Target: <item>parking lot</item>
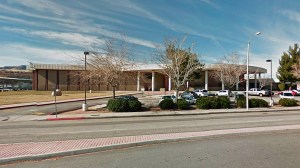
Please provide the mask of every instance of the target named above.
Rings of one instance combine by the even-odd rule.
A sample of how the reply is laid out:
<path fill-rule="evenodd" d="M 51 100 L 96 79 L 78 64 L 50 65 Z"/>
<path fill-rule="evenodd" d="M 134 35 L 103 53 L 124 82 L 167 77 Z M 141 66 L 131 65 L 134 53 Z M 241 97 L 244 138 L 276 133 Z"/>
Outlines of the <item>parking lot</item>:
<path fill-rule="evenodd" d="M 149 107 L 150 105 L 150 107 L 154 107 L 158 105 L 159 101 L 159 100 L 164 94 L 160 95 L 145 95 L 141 97 L 139 97 L 139 100 L 145 105 Z M 249 96 L 249 99 L 254 98 L 262 99 L 268 102 L 269 103 L 271 98 L 269 97 L 271 96 L 261 96 L 263 97 L 257 96 Z M 280 99 L 279 95 L 276 94 L 272 96 L 272 100 L 273 99 L 275 104 L 277 104 Z M 300 101 L 300 96 L 295 96 L 295 100 Z M 230 97 L 231 101 L 234 101 L 234 97 L 232 97 L 234 96 Z"/>

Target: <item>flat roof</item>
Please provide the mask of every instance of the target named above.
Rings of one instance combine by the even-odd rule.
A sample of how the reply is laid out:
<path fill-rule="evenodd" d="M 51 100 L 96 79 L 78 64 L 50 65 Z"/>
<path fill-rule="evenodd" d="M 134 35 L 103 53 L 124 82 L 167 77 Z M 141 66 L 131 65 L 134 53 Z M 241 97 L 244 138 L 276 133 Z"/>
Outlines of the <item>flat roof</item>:
<path fill-rule="evenodd" d="M 29 69 L 34 70 L 42 69 L 47 70 L 84 70 L 84 66 L 82 65 L 76 65 L 58 64 L 41 64 L 31 63 L 30 62 Z M 151 64 L 137 63 L 136 65 L 126 70 L 127 71 L 162 71 L 163 69 L 162 67 L 157 64 Z M 254 73 L 267 73 L 267 69 L 255 66 L 249 66 L 249 72 Z M 214 65 L 217 65 L 215 64 L 205 64 L 203 70 L 215 70 Z M 243 65 L 241 66 L 245 66 L 247 65 Z"/>

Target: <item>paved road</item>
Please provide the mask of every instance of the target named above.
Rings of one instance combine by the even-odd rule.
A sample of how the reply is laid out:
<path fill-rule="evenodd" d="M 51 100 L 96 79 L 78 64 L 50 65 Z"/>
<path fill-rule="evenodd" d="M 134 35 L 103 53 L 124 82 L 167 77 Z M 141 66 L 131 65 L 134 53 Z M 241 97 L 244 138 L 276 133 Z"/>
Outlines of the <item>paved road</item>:
<path fill-rule="evenodd" d="M 298 168 L 300 164 L 300 150 L 299 145 L 300 131 L 285 131 L 281 132 L 263 133 L 247 135 L 228 135 L 206 138 L 201 138 L 191 141 L 159 144 L 140 147 L 136 147 L 118 150 L 114 150 L 60 158 L 50 159 L 42 161 L 18 163 L 2 166 L 6 168 L 12 168 L 16 167 L 21 168 L 42 168 L 46 167 L 53 168 L 67 167 L 78 168 L 87 167 L 94 168 L 116 168 L 120 167 L 125 168 L 150 168 L 154 167 L 159 168 L 179 168 L 183 167 L 196 168 L 202 167 L 217 168 L 280 168 L 284 167 L 293 168 Z"/>
<path fill-rule="evenodd" d="M 37 121 L 15 122 L 0 122 L 0 144 L 10 143 L 29 142 L 51 141 L 81 139 L 86 139 L 108 137 L 124 136 L 137 135 L 167 133 L 201 131 L 225 129 L 269 126 L 286 125 L 293 125 L 300 124 L 300 111 L 286 111 L 284 112 L 257 113 L 225 114 L 219 114 L 188 116 L 177 116 L 149 117 L 121 118 L 99 119 L 64 121 Z"/>

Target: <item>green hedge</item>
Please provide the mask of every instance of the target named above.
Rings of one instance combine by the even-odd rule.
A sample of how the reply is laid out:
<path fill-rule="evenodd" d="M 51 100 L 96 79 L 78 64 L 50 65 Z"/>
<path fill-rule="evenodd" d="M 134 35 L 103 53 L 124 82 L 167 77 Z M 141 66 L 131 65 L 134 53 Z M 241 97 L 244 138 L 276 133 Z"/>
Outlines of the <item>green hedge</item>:
<path fill-rule="evenodd" d="M 177 106 L 177 108 L 181 110 L 185 110 L 189 108 L 189 103 L 186 101 L 182 99 L 178 99 Z"/>
<path fill-rule="evenodd" d="M 110 99 L 108 102 L 107 107 L 109 111 L 118 112 L 131 112 L 140 111 L 141 109 L 141 105 L 143 104 L 137 100 L 133 100 L 117 99 Z"/>
<path fill-rule="evenodd" d="M 249 105 L 251 108 L 260 107 L 268 107 L 269 106 L 267 101 L 266 101 L 262 99 L 252 98 L 254 99 L 250 99 L 249 104 Z"/>
<path fill-rule="evenodd" d="M 141 102 L 137 100 L 130 100 L 128 101 L 129 109 L 129 110 L 133 112 L 140 111 L 142 106 Z"/>
<path fill-rule="evenodd" d="M 202 109 L 225 109 L 230 108 L 230 101 L 228 97 L 222 97 L 218 96 L 220 97 L 202 97 L 198 99 L 197 98 L 196 104 L 197 108 Z"/>
<path fill-rule="evenodd" d="M 292 99 L 289 99 L 283 98 L 279 100 L 279 104 L 282 106 L 297 106 L 298 105 L 296 100 Z"/>
<path fill-rule="evenodd" d="M 267 101 L 266 101 L 262 99 L 252 98 L 254 99 L 249 99 L 249 108 L 263 107 L 267 107 L 269 106 Z M 237 101 L 237 107 L 244 108 L 246 107 L 246 98 L 244 97 L 240 97 L 242 98 L 238 98 Z"/>
<path fill-rule="evenodd" d="M 159 107 L 163 110 L 170 109 L 174 109 L 175 105 L 175 104 L 172 99 L 166 99 L 162 100 L 159 104 Z"/>

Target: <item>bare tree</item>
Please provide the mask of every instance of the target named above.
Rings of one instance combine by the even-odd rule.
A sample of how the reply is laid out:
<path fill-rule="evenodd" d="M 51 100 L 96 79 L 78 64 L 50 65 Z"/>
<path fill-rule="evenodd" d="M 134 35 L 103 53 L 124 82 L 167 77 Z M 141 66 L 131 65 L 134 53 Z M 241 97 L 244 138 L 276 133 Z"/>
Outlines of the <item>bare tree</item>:
<path fill-rule="evenodd" d="M 300 79 L 300 58 L 297 58 L 296 64 L 295 62 L 292 66 L 292 71 L 291 71 L 294 76 L 298 79 Z"/>
<path fill-rule="evenodd" d="M 126 40 L 118 41 L 115 39 L 105 39 L 104 48 L 99 50 L 97 49 L 92 49 L 88 58 L 87 63 L 88 67 L 88 71 L 85 75 L 84 80 L 90 80 L 91 83 L 97 84 L 104 83 L 112 87 L 113 98 L 115 98 L 116 87 L 120 85 L 124 80 L 130 76 L 126 70 L 130 69 L 135 65 L 133 60 L 130 56 L 128 43 L 126 43 Z"/>
<path fill-rule="evenodd" d="M 241 63 L 240 57 L 238 54 L 234 53 L 231 54 L 223 57 L 217 61 L 217 64 L 213 65 L 213 67 L 214 71 L 213 71 L 209 74 L 216 79 L 222 82 L 223 82 L 224 86 L 226 87 L 231 91 L 234 86 L 239 83 L 245 81 L 243 80 L 245 79 L 240 77 L 246 72 L 246 67 L 244 61 Z"/>
<path fill-rule="evenodd" d="M 154 60 L 163 70 L 166 75 L 169 76 L 174 84 L 175 89 L 176 93 L 176 99 L 178 99 L 179 91 L 180 86 L 184 85 L 188 79 L 189 76 L 195 71 L 202 68 L 204 64 L 200 64 L 198 60 L 198 55 L 192 52 L 192 51 L 191 47 L 186 48 L 182 48 L 185 43 L 185 38 L 183 38 L 180 42 L 176 39 L 167 39 L 162 46 L 157 46 L 157 51 L 155 55 L 155 60 Z"/>

